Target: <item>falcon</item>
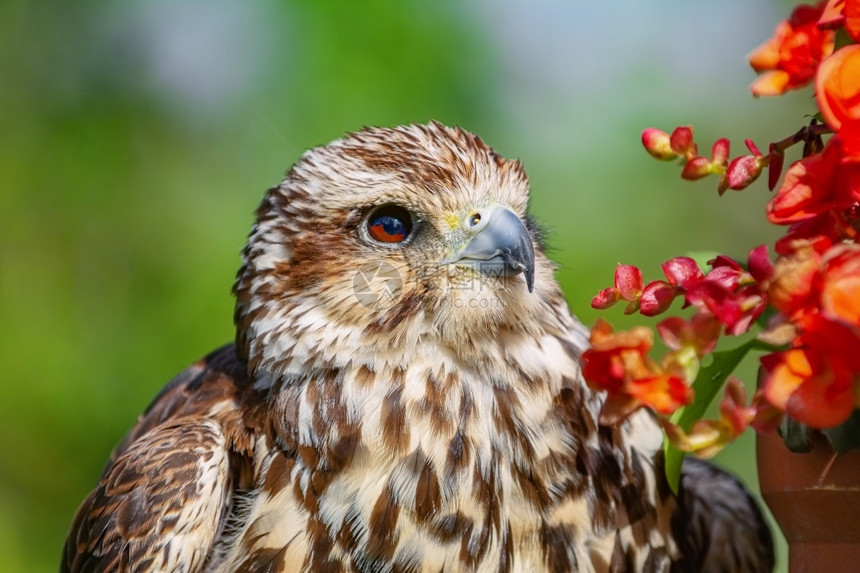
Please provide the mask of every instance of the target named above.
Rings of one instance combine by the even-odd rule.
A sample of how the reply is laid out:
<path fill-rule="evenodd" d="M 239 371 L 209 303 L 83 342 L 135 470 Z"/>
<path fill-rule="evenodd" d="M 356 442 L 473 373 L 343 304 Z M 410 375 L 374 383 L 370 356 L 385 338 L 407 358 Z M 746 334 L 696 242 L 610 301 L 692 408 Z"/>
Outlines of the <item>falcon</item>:
<path fill-rule="evenodd" d="M 259 208 L 234 282 L 236 342 L 212 352 L 168 383 L 113 452 L 97 484 L 76 513 L 63 551 L 62 571 L 363 571 L 769 571 L 773 565 L 772 540 L 759 510 L 739 481 L 702 461 L 686 462 L 678 496 L 672 493 L 664 477 L 660 427 L 645 409 L 611 427 L 598 422 L 603 396 L 583 383 L 580 359 L 589 334 L 569 311 L 541 242 L 541 233 L 526 213 L 530 185 L 521 163 L 502 158 L 474 134 L 434 123 L 393 128 L 367 128 L 304 154 L 279 185 L 268 190 Z"/>

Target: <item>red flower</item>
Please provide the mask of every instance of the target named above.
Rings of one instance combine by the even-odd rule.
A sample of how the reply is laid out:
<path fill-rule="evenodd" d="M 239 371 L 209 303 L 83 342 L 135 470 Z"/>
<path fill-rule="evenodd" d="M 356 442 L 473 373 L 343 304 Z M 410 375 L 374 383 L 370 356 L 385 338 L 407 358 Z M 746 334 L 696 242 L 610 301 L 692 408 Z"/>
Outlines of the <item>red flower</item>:
<path fill-rule="evenodd" d="M 614 333 L 611 325 L 600 318 L 591 330 L 591 347 L 583 355 L 583 375 L 593 388 L 605 390 L 611 394 L 621 390 L 625 379 L 631 371 L 650 373 L 645 364 L 646 356 L 653 344 L 651 331 L 644 327 L 637 327 L 629 331 Z"/>
<path fill-rule="evenodd" d="M 629 314 L 638 310 L 645 316 L 655 316 L 667 310 L 677 296 L 685 296 L 685 307 L 692 305 L 725 326 L 727 334 L 737 335 L 746 332 L 767 306 L 766 285 L 774 271 L 765 246 L 760 246 L 750 252 L 749 271 L 728 257 L 718 256 L 710 262 L 712 269 L 706 276 L 691 257 L 674 257 L 661 266 L 667 280 L 653 280 L 643 287 L 641 271 L 634 266 L 620 265 L 616 268 L 615 285 L 600 292 L 592 301 L 592 307 L 600 309 L 608 308 L 620 300 L 628 300 L 625 312 Z"/>
<path fill-rule="evenodd" d="M 844 8 L 845 0 L 828 0 L 819 19 L 818 24 L 819 28 L 826 29 L 834 29 L 843 26 L 845 21 L 844 12 L 843 14 Z"/>
<path fill-rule="evenodd" d="M 767 401 L 800 421 L 819 429 L 842 424 L 860 403 L 860 292 L 860 244 L 837 243 L 822 254 L 810 243 L 779 259 L 776 265 L 769 293 L 774 305 L 797 326 L 799 333 L 793 349 L 763 357 L 762 363 L 767 373 L 763 388 Z"/>
<path fill-rule="evenodd" d="M 830 0 L 825 7 L 818 24 L 820 29 L 834 29 L 844 26 L 851 37 L 856 41 L 860 41 L 860 0 Z"/>
<path fill-rule="evenodd" d="M 833 246 L 824 253 L 820 253 L 810 244 L 799 247 L 792 254 L 782 257 L 777 261 L 768 294 L 774 306 L 785 316 L 803 328 L 809 317 L 820 313 L 829 319 L 841 321 L 860 328 L 860 245 L 841 243 Z"/>
<path fill-rule="evenodd" d="M 784 411 L 797 420 L 815 428 L 827 428 L 836 426 L 844 422 L 858 405 L 858 380 L 860 376 L 860 332 L 848 325 L 819 316 L 815 316 L 804 322 L 804 330 L 799 341 L 800 347 L 762 357 L 761 361 L 766 373 L 763 389 L 768 402 Z"/>
<path fill-rule="evenodd" d="M 811 246 L 816 252 L 821 253 L 825 252 L 834 244 L 845 238 L 843 221 L 833 212 L 829 211 L 808 219 L 792 224 L 786 235 L 777 240 L 775 244 L 775 251 L 781 255 L 788 255 L 807 245 Z"/>
<path fill-rule="evenodd" d="M 642 406 L 647 406 L 661 413 L 670 414 L 693 399 L 691 390 L 679 376 L 666 371 L 647 357 L 653 343 L 651 330 L 644 327 L 637 327 L 631 330 L 615 333 L 607 322 L 598 320 L 591 332 L 591 347 L 583 355 L 583 374 L 591 389 L 607 391 L 607 398 L 600 416 L 602 423 L 614 423 Z"/>
<path fill-rule="evenodd" d="M 709 262 L 713 269 L 700 280 L 688 285 L 685 298 L 686 304 L 695 306 L 700 312 L 713 314 L 719 322 L 724 325 L 728 334 L 737 336 L 746 332 L 767 306 L 767 295 L 763 289 L 773 272 L 766 246 L 762 245 L 752 250 L 749 256 L 749 271 L 744 270 L 737 262 L 726 256 L 719 256 Z"/>
<path fill-rule="evenodd" d="M 849 45 L 840 49 L 822 63 L 816 77 L 816 98 L 823 116 L 828 125 L 839 133 L 844 143 L 843 155 L 855 161 L 860 160 L 860 45 Z"/>
<path fill-rule="evenodd" d="M 761 314 L 767 306 L 767 301 L 757 285 L 750 285 L 733 292 L 721 287 L 717 282 L 703 281 L 688 293 L 687 300 L 691 301 L 701 312 L 711 312 L 721 324 L 725 325 L 726 334 L 737 336 L 747 332 L 754 322 Z"/>
<path fill-rule="evenodd" d="M 834 45 L 834 33 L 829 30 L 823 30 L 818 27 L 818 21 L 823 11 L 823 3 L 817 6 L 801 5 L 795 8 L 788 20 L 780 23 L 777 27 L 773 37 L 754 51 L 748 58 L 752 67 L 762 74 L 751 86 L 752 93 L 757 96 L 779 95 L 789 90 L 801 87 L 813 79 L 818 63 L 832 53 Z"/>
<path fill-rule="evenodd" d="M 850 209 L 860 198 L 860 163 L 848 160 L 843 154 L 843 141 L 840 135 L 835 135 L 827 143 L 822 152 L 802 159 L 793 164 L 786 173 L 783 183 L 767 207 L 768 217 L 771 222 L 778 224 L 792 223 L 809 219 L 828 211 Z"/>

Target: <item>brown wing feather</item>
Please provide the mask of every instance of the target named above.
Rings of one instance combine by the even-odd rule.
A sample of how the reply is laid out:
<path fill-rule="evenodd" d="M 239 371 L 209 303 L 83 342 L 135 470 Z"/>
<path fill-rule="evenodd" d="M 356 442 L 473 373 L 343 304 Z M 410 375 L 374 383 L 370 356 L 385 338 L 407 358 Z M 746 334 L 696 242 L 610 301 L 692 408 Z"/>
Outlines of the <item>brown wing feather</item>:
<path fill-rule="evenodd" d="M 127 447 L 141 436 L 164 422 L 181 417 L 200 416 L 222 419 L 222 423 L 229 434 L 231 429 L 240 433 L 242 428 L 236 428 L 237 406 L 246 388 L 246 365 L 237 358 L 234 344 L 228 344 L 212 352 L 174 377 L 155 397 L 133 427 L 112 453 L 107 465 L 108 467 Z"/>
<path fill-rule="evenodd" d="M 218 531 L 228 489 L 228 460 L 224 434 L 214 421 L 202 419 L 180 419 L 172 423 L 164 424 L 145 434 L 120 455 L 79 510 L 66 546 L 64 568 L 69 571 L 158 570 L 194 570 L 203 565 Z"/>
<path fill-rule="evenodd" d="M 79 508 L 67 537 L 61 571 L 132 571 L 155 570 L 195 571 L 203 566 L 222 528 L 230 506 L 233 490 L 244 486 L 244 471 L 250 460 L 254 439 L 241 414 L 240 401 L 245 389 L 244 365 L 238 360 L 232 345 L 214 352 L 173 379 L 160 393 L 113 453 L 96 488 Z"/>

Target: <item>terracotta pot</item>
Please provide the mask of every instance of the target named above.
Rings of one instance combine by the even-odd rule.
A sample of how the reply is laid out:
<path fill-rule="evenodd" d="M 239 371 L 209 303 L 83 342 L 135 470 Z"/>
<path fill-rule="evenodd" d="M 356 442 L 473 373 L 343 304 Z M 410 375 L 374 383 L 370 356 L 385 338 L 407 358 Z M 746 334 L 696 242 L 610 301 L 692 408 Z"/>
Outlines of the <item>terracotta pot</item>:
<path fill-rule="evenodd" d="M 839 572 L 860 571 L 860 449 L 836 456 L 826 438 L 818 434 L 813 436 L 813 450 L 808 453 L 794 453 L 788 450 L 780 437 L 774 433 L 757 435 L 757 456 L 759 480 L 762 495 L 784 533 L 789 545 L 789 569 L 790 573 L 811 572 Z"/>

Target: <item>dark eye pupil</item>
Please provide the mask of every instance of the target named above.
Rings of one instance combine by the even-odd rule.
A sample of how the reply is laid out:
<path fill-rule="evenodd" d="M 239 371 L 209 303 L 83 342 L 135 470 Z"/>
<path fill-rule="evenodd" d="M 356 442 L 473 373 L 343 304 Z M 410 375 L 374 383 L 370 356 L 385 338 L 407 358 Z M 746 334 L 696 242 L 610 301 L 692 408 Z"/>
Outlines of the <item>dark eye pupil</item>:
<path fill-rule="evenodd" d="M 385 206 L 380 208 L 369 217 L 367 225 L 368 232 L 371 237 L 379 242 L 394 243 L 401 242 L 407 238 L 412 228 L 412 221 L 408 212 L 403 208 L 396 206 Z"/>
<path fill-rule="evenodd" d="M 384 232 L 389 235 L 395 236 L 398 235 L 405 235 L 405 226 L 402 221 L 391 216 L 386 215 L 378 218 L 376 224 L 381 224 Z"/>

